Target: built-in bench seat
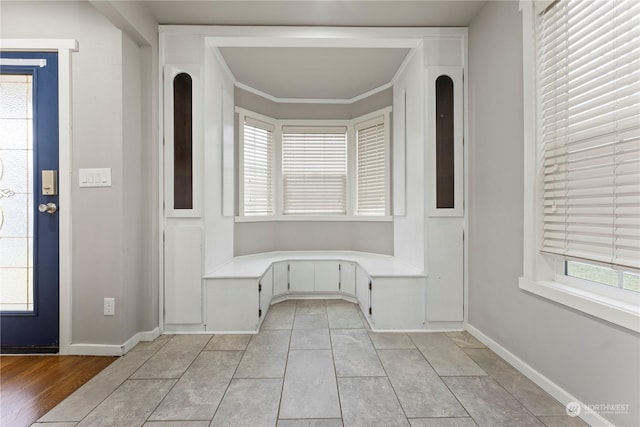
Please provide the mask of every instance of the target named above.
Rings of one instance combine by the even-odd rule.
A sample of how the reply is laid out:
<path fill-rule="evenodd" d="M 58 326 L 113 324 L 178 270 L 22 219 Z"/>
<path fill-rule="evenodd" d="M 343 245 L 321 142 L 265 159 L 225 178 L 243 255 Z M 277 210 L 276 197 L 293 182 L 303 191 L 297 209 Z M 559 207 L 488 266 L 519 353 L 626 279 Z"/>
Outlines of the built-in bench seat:
<path fill-rule="evenodd" d="M 424 273 L 392 256 L 352 251 L 292 251 L 288 252 L 272 252 L 236 257 L 213 271 L 203 276 L 205 301 L 205 330 L 218 333 L 257 332 L 272 303 L 294 298 L 341 298 L 358 303 L 373 330 L 420 330 L 425 328 L 426 278 Z"/>

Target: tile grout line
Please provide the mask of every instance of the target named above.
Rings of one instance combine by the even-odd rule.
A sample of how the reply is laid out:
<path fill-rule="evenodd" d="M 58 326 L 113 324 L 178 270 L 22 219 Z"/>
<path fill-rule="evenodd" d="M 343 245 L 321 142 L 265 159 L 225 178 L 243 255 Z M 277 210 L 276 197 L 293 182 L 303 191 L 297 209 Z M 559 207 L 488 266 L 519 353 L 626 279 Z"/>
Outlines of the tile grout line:
<path fill-rule="evenodd" d="M 226 387 L 214 411 L 210 420 L 208 421 L 210 426 L 221 405 L 224 398 L 227 394 L 230 387 L 231 382 L 233 381 L 238 368 L 240 365 L 245 355 L 247 349 L 253 337 L 257 336 L 259 334 L 253 334 L 250 339 L 247 343 L 244 350 L 242 350 L 242 355 L 239 359 L 232 374 Z"/>
<path fill-rule="evenodd" d="M 84 416 L 78 421 L 70 421 L 75 422 L 75 426 L 79 425 L 115 392 L 117 390 L 127 381 L 130 381 L 132 376 L 145 364 L 170 341 L 174 338 L 172 336 L 166 343 L 156 350 L 151 353 L 148 358 L 147 358 L 141 363 L 139 367 L 135 369 L 133 373 L 128 376 L 121 382 L 109 393 L 97 404 Z M 119 357 L 126 357 L 126 353 L 125 355 Z M 54 406 L 49 412 L 55 408 Z M 117 360 L 113 362 L 114 364 Z M 61 403 L 61 401 L 56 407 Z"/>
<path fill-rule="evenodd" d="M 381 360 L 379 356 L 378 351 L 375 346 L 369 332 L 365 330 L 366 335 L 370 342 L 377 359 L 385 374 L 384 378 L 386 378 L 392 390 L 403 413 L 408 425 L 411 424 L 407 415 L 404 407 L 398 396 L 394 386 L 390 379 L 385 367 Z"/>
<path fill-rule="evenodd" d="M 471 415 L 467 409 L 462 403 L 459 399 L 457 395 L 453 392 L 443 379 L 443 376 L 439 375 L 426 356 L 420 349 L 415 342 L 408 333 L 407 336 L 414 345 L 419 353 L 434 372 L 438 377 L 443 385 L 444 385 L 454 398 L 460 405 L 467 414 L 470 419 L 478 426 L 477 422 Z"/>
<path fill-rule="evenodd" d="M 287 349 L 287 355 L 285 361 L 285 365 L 283 374 L 282 378 L 282 382 L 279 401 L 278 404 L 278 409 L 276 415 L 275 426 L 277 426 L 279 419 L 282 405 L 282 401 L 285 381 L 288 365 L 289 355 L 291 348 L 291 341 L 293 329 L 297 312 L 297 301 L 294 308 L 294 313 L 293 320 L 291 325 L 291 329 L 289 329 L 289 341 Z"/>
<path fill-rule="evenodd" d="M 179 377 L 175 381 L 173 385 L 171 386 L 167 392 L 154 407 L 146 418 L 143 424 L 150 421 L 149 419 L 162 403 L 175 387 L 189 369 L 198 358 L 204 350 L 204 349 L 213 338 L 216 334 L 212 334 L 208 341 L 204 344 L 202 348 L 196 355 Z M 168 378 L 163 378 L 166 380 Z"/>
<path fill-rule="evenodd" d="M 344 415 L 342 406 L 342 402 L 340 392 L 338 381 L 337 371 L 335 365 L 335 358 L 331 330 L 332 330 L 328 321 L 329 342 L 332 359 L 332 363 L 334 371 L 335 381 L 338 399 L 338 403 L 340 411 L 340 419 L 343 426 L 344 426 Z M 326 301 L 325 303 L 325 310 L 326 308 Z M 327 314 L 328 317 L 328 311 Z"/>
<path fill-rule="evenodd" d="M 500 386 L 510 396 L 516 401 L 528 412 L 542 424 L 546 426 L 546 424 L 539 418 L 546 416 L 556 416 L 554 415 L 535 415 L 530 408 L 514 395 L 499 381 L 491 374 L 487 372 L 487 376 L 494 380 L 496 384 Z M 553 396 L 549 395 L 546 391 L 542 390 L 544 394 L 551 398 L 555 402 L 562 406 L 562 404 L 558 401 Z M 500 358 L 511 367 L 515 369 L 517 373 L 524 376 L 518 369 L 514 367 L 505 360 Z M 487 347 L 482 348 L 478 348 L 478 350 L 487 350 L 493 352 L 492 350 Z M 465 352 L 469 358 L 473 359 L 472 357 Z M 459 346 L 463 350 L 464 352 L 464 348 Z M 474 363 L 478 363 L 474 360 Z"/>

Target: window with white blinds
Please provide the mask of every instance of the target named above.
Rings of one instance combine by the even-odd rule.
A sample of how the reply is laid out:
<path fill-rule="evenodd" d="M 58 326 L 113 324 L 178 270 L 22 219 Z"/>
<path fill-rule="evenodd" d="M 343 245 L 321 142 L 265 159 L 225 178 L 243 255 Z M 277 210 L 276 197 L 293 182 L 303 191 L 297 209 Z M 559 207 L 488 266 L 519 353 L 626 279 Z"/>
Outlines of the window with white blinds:
<path fill-rule="evenodd" d="M 386 144 L 384 120 L 384 115 L 377 119 L 356 126 L 357 160 L 357 192 L 356 215 L 385 215 L 386 211 Z"/>
<path fill-rule="evenodd" d="M 347 136 L 346 127 L 305 127 L 283 126 L 282 133 L 282 168 L 283 190 L 283 215 L 321 215 L 346 214 L 347 210 L 346 195 L 347 183 Z"/>
<path fill-rule="evenodd" d="M 273 214 L 273 193 L 272 189 L 273 175 L 272 163 L 273 153 L 273 126 L 245 116 L 243 127 L 243 181 L 244 187 L 243 204 L 243 215 L 248 216 L 261 216 Z"/>
<path fill-rule="evenodd" d="M 543 252 L 630 268 L 640 268 L 640 1 L 606 1 L 558 0 L 537 16 L 537 83 L 539 124 L 538 128 L 543 150 L 542 182 L 543 194 Z"/>

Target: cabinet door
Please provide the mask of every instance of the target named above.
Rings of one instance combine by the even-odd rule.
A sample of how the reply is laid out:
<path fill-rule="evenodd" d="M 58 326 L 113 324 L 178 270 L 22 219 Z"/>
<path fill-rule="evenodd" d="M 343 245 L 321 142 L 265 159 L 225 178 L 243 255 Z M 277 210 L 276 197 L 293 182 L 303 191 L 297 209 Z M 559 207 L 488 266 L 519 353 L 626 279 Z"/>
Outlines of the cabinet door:
<path fill-rule="evenodd" d="M 356 296 L 363 313 L 368 317 L 369 310 L 371 307 L 371 292 L 369 288 L 370 279 L 367 273 L 362 269 L 358 267 L 356 269 Z"/>
<path fill-rule="evenodd" d="M 314 261 L 295 261 L 289 263 L 289 274 L 290 292 L 314 292 Z"/>
<path fill-rule="evenodd" d="M 269 308 L 272 299 L 273 293 L 273 269 L 274 268 L 270 267 L 261 279 L 259 283 L 260 303 L 261 316 L 264 318 Z"/>
<path fill-rule="evenodd" d="M 166 230 L 165 253 L 165 324 L 202 324 L 202 267 L 201 262 L 202 240 L 202 230 L 196 226 L 175 226 L 172 221 Z"/>
<path fill-rule="evenodd" d="M 273 264 L 273 296 L 279 296 L 288 293 L 289 289 L 288 264 L 287 262 L 278 262 Z"/>
<path fill-rule="evenodd" d="M 342 262 L 340 265 L 340 285 L 341 292 L 346 294 L 355 295 L 356 293 L 356 276 L 355 269 L 356 267 L 354 263 Z"/>
<path fill-rule="evenodd" d="M 315 261 L 315 272 L 314 276 L 315 280 L 315 291 L 320 292 L 339 292 L 340 273 L 338 261 Z"/>

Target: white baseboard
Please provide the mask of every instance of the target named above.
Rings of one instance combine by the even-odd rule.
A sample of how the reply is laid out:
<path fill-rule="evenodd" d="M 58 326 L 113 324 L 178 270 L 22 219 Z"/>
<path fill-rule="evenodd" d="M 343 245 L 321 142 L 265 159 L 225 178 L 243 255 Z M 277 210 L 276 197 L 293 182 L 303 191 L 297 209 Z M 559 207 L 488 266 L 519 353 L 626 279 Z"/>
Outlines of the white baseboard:
<path fill-rule="evenodd" d="M 121 345 L 93 344 L 70 344 L 68 354 L 71 355 L 111 356 L 121 356 L 125 354 L 142 341 L 152 341 L 160 335 L 160 329 L 157 327 L 150 331 L 142 331 L 137 333 Z"/>
<path fill-rule="evenodd" d="M 125 354 L 138 344 L 139 342 L 146 341 L 152 341 L 160 336 L 160 331 L 159 326 L 150 331 L 143 331 L 139 332 L 132 337 L 123 344 L 123 354 Z"/>
<path fill-rule="evenodd" d="M 578 403 L 581 408 L 585 408 L 585 404 L 532 367 L 505 348 L 473 326 L 467 323 L 466 330 L 472 335 L 517 369 L 536 384 L 564 405 L 573 402 Z M 616 427 L 612 423 L 607 420 L 597 413 L 590 411 L 584 411 L 580 413 L 580 418 L 591 426 Z"/>

